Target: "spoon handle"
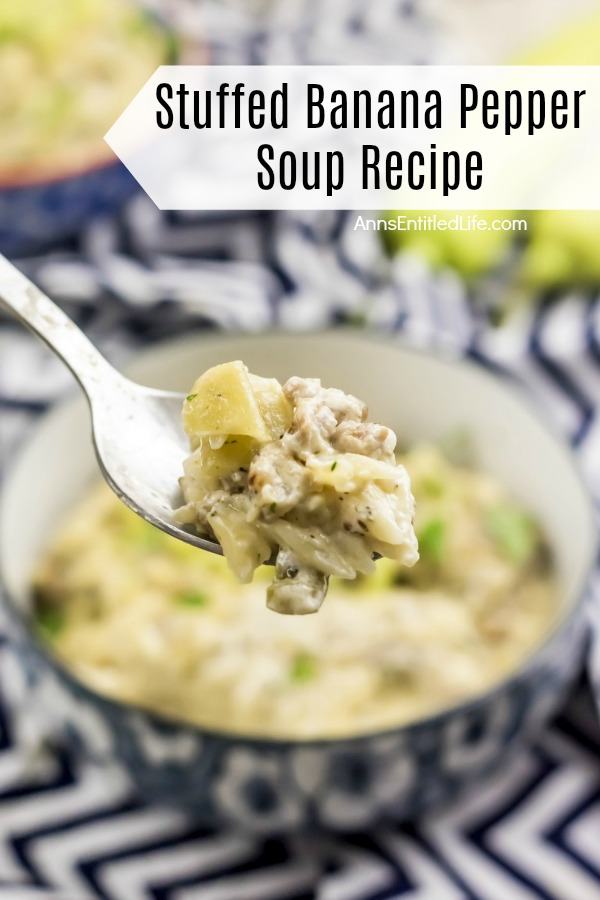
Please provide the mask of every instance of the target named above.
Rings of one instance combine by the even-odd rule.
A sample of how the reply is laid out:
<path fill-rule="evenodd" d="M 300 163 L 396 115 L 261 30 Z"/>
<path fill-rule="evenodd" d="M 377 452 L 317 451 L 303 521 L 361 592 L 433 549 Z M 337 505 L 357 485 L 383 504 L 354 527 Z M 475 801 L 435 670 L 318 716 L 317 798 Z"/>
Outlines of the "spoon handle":
<path fill-rule="evenodd" d="M 106 383 L 106 378 L 117 379 L 123 378 L 106 360 L 70 318 L 37 287 L 4 257 L 0 254 L 0 304 L 45 342 L 70 369 L 90 399 L 96 390 Z"/>

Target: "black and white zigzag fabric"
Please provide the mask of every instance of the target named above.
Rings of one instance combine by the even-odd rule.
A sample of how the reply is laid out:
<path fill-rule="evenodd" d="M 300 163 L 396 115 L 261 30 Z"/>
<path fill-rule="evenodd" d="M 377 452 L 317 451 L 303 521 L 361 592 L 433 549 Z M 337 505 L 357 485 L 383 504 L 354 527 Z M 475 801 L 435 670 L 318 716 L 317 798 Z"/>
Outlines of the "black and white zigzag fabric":
<path fill-rule="evenodd" d="M 22 707 L 12 657 L 0 635 L 0 899 L 7 900 L 395 900 L 406 897 L 422 900 L 600 900 L 600 730 L 593 696 L 600 697 L 600 628 L 591 628 L 592 644 L 582 683 L 562 715 L 492 783 L 461 807 L 408 826 L 346 836 L 259 841 L 236 834 L 209 831 L 177 811 L 148 807 L 132 793 L 122 772 L 97 769 L 59 747 L 47 747 Z M 452 272 L 431 273 L 416 257 L 385 258 L 376 234 L 354 231 L 354 215 L 293 213 L 206 218 L 159 214 L 145 197 L 137 196 L 118 220 L 97 220 L 70 245 L 57 247 L 45 256 L 20 260 L 21 267 L 68 310 L 114 363 L 122 364 L 139 346 L 195 328 L 258 330 L 268 327 L 301 330 L 338 322 L 399 333 L 417 345 L 435 347 L 451 344 L 483 364 L 507 369 L 520 377 L 576 447 L 592 490 L 600 500 L 600 297 L 575 295 L 518 310 L 501 327 L 492 327 L 485 311 Z M 222 61 L 371 62 L 374 52 L 393 61 L 418 62 L 430 59 L 436 34 L 412 0 L 382 0 L 368 4 L 351 0 L 295 0 L 270 4 L 269 26 L 258 27 L 242 3 L 205 3 L 202 27 L 214 36 L 211 52 Z M 8 320 L 0 320 L 0 474 L 41 412 L 70 386 L 69 376 L 41 347 Z M 600 623 L 600 598 L 590 607 L 590 623 Z"/>

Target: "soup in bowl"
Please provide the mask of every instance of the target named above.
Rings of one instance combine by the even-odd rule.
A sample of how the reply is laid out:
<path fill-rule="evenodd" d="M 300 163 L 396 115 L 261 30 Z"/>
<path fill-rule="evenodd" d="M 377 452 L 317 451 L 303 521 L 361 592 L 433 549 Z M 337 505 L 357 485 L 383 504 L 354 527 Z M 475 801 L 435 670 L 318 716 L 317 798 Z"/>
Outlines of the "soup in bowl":
<path fill-rule="evenodd" d="M 191 338 L 150 350 L 131 371 L 139 381 L 181 391 L 198 372 L 231 357 L 243 359 L 255 371 L 284 380 L 290 373 L 316 377 L 367 399 L 373 419 L 389 422 L 397 431 L 415 495 L 421 560 L 410 570 L 380 559 L 372 576 L 333 584 L 324 607 L 315 616 L 285 618 L 264 608 L 264 581 L 240 587 L 222 560 L 171 540 L 128 512 L 98 481 L 81 402 L 51 412 L 22 454 L 6 484 L 0 524 L 2 567 L 18 658 L 27 668 L 32 701 L 51 711 L 55 726 L 98 757 L 121 760 L 145 797 L 188 805 L 204 818 L 268 832 L 318 825 L 335 828 L 362 827 L 385 816 L 406 818 L 453 797 L 506 761 L 508 753 L 550 716 L 580 666 L 585 627 L 582 600 L 595 542 L 590 505 L 566 447 L 544 427 L 514 387 L 468 363 L 403 348 L 396 343 L 337 332 L 323 335 Z"/>
<path fill-rule="evenodd" d="M 348 737 L 405 724 L 487 689 L 516 667 L 547 634 L 558 613 L 557 590 L 549 552 L 536 525 L 489 476 L 449 462 L 437 448 L 422 444 L 400 458 L 410 473 L 416 501 L 420 560 L 411 570 L 391 560 L 378 560 L 374 573 L 350 580 L 332 579 L 327 602 L 315 616 L 281 617 L 265 607 L 264 594 L 272 569 L 260 568 L 254 583 L 240 585 L 222 557 L 204 553 L 155 529 L 124 506 L 104 484 L 94 489 L 69 518 L 36 572 L 34 614 L 40 636 L 75 675 L 100 693 L 205 727 L 287 739 Z"/>

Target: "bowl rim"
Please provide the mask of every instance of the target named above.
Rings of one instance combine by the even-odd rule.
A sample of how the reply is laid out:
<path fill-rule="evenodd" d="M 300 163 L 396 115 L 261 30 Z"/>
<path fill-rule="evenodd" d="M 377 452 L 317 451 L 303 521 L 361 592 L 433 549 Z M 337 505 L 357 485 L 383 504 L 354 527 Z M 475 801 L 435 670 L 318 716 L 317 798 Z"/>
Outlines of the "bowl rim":
<path fill-rule="evenodd" d="M 467 715 L 476 708 L 491 703 L 527 675 L 536 663 L 579 617 L 587 600 L 591 580 L 600 548 L 600 535 L 596 526 L 594 502 L 575 453 L 557 426 L 544 415 L 521 379 L 501 365 L 487 366 L 482 359 L 467 354 L 449 340 L 435 347 L 424 347 L 410 342 L 406 336 L 358 330 L 352 327 L 336 327 L 296 333 L 273 328 L 256 333 L 233 331 L 218 333 L 197 329 L 193 333 L 156 342 L 134 354 L 125 367 L 125 375 L 156 353 L 174 356 L 179 348 L 204 342 L 225 343 L 231 340 L 255 341 L 285 336 L 300 340 L 314 338 L 340 339 L 349 337 L 370 343 L 392 345 L 401 353 L 423 357 L 453 368 L 461 368 L 511 394 L 528 412 L 558 449 L 578 484 L 587 509 L 590 546 L 589 558 L 579 584 L 574 588 L 572 600 L 561 612 L 541 639 L 514 669 L 486 690 L 435 711 L 400 724 L 354 734 L 325 737 L 290 737 L 231 731 L 195 723 L 99 692 L 78 678 L 53 652 L 51 646 L 35 633 L 30 619 L 21 609 L 3 579 L 3 551 L 0 546 L 0 602 L 5 603 L 45 662 L 80 696 L 93 703 L 122 713 L 138 715 L 166 730 L 186 731 L 196 736 L 254 747 L 285 748 L 296 747 L 304 749 L 356 745 L 377 740 L 382 740 L 441 725 L 456 715 Z M 71 391 L 67 396 L 59 399 L 42 414 L 9 460 L 0 490 L 0 519 L 4 515 L 6 489 L 19 463 L 20 451 L 34 443 L 42 425 L 82 400 Z"/>
<path fill-rule="evenodd" d="M 12 169 L 7 169 L 0 173 L 0 191 L 13 191 L 26 190 L 30 188 L 51 187 L 62 183 L 112 170 L 122 168 L 128 171 L 119 158 L 107 147 L 106 152 L 94 154 L 87 162 L 78 163 L 74 165 L 58 164 L 47 169 L 39 169 L 32 166 L 25 169 Z"/>
<path fill-rule="evenodd" d="M 22 169 L 8 169 L 0 172 L 0 191 L 13 191 L 31 189 L 41 187 L 50 187 L 112 169 L 125 168 L 117 156 L 107 147 L 105 152 L 93 154 L 87 161 L 72 165 L 58 163 L 54 166 L 44 170 L 40 170 L 33 166 Z"/>

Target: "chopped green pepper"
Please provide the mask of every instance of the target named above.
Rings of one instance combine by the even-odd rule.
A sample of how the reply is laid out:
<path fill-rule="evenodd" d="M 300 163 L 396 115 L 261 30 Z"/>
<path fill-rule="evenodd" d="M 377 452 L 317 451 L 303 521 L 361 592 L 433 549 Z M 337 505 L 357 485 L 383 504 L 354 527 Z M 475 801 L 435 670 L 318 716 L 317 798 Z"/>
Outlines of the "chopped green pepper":
<path fill-rule="evenodd" d="M 315 677 L 317 671 L 316 660 L 313 655 L 305 652 L 301 652 L 296 655 L 292 661 L 290 671 L 290 677 L 292 681 L 299 684 L 309 681 Z"/>
<path fill-rule="evenodd" d="M 422 559 L 427 562 L 438 563 L 442 560 L 444 553 L 444 548 L 446 533 L 446 524 L 442 519 L 434 518 L 428 521 L 419 531 L 417 537 L 418 537 L 419 551 Z"/>
<path fill-rule="evenodd" d="M 189 591 L 183 591 L 175 596 L 175 600 L 179 605 L 187 607 L 202 608 L 206 607 L 210 601 L 208 597 L 204 592 L 191 590 Z"/>
<path fill-rule="evenodd" d="M 66 623 L 66 618 L 63 610 L 56 607 L 46 606 L 37 609 L 35 613 L 35 620 L 38 628 L 44 637 L 48 639 L 53 639 L 62 631 Z"/>
<path fill-rule="evenodd" d="M 534 524 L 526 513 L 519 509 L 507 504 L 500 504 L 488 509 L 485 513 L 485 526 L 488 533 L 495 543 L 498 549 L 516 565 L 522 565 L 529 559 L 534 550 L 536 542 L 536 533 Z"/>
<path fill-rule="evenodd" d="M 426 475 L 419 480 L 415 486 L 416 492 L 422 492 L 424 496 L 433 499 L 439 498 L 444 493 L 444 483 L 440 477 L 433 475 Z"/>

